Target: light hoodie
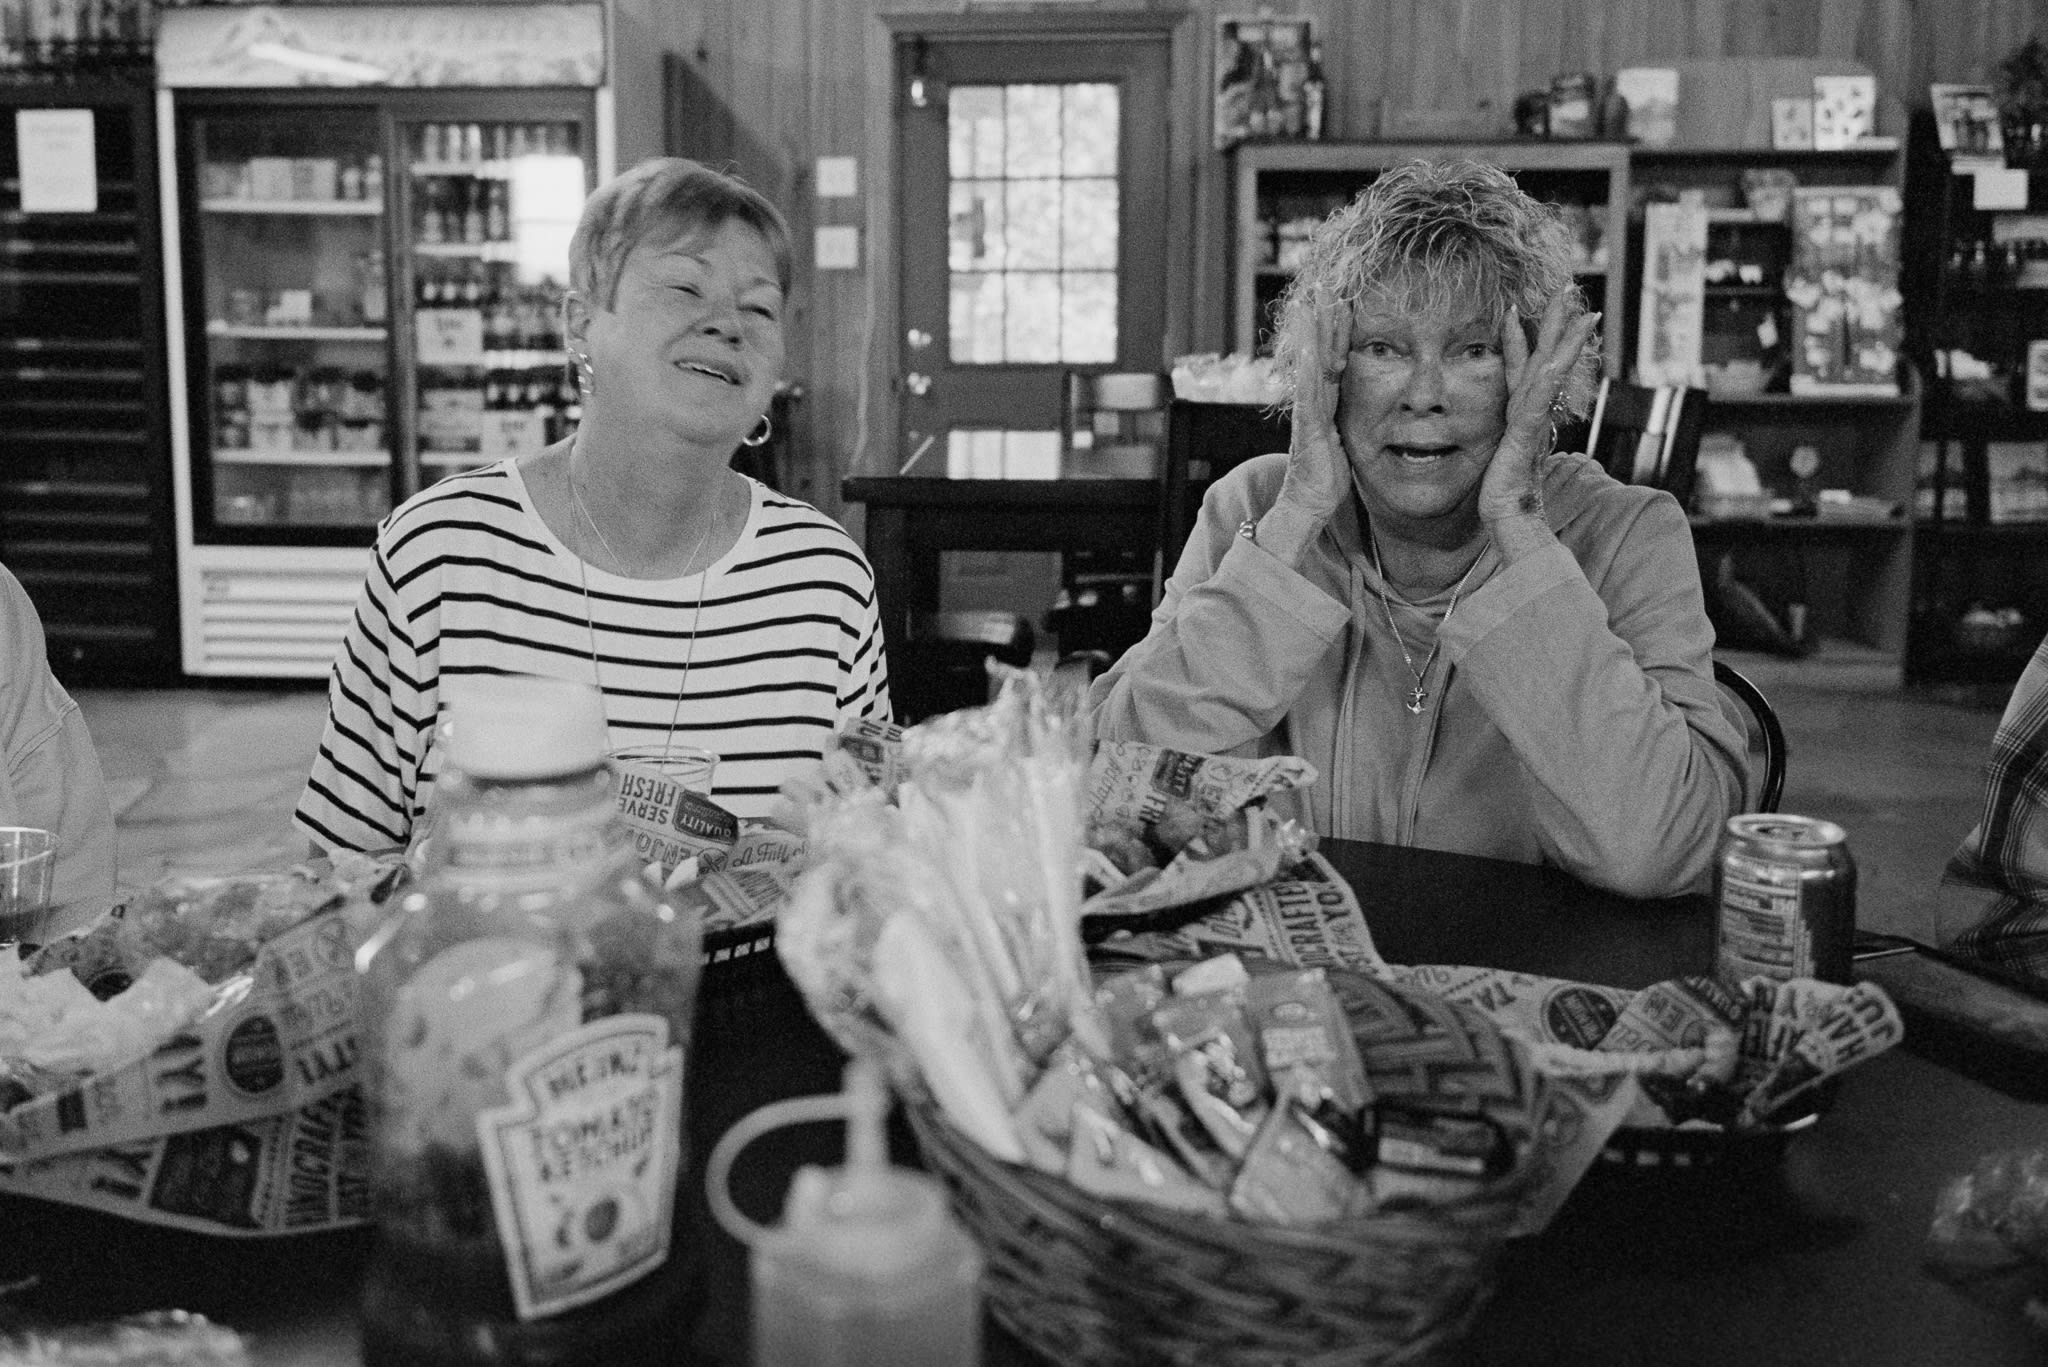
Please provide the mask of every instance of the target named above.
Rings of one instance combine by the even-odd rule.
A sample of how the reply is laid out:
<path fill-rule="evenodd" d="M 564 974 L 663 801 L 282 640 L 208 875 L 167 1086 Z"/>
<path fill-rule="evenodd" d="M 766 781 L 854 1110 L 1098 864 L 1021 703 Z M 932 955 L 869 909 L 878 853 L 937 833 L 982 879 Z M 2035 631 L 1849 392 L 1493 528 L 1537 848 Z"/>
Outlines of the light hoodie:
<path fill-rule="evenodd" d="M 79 927 L 109 909 L 116 888 L 115 828 L 102 768 L 78 706 L 50 672 L 41 621 L 28 595 L 10 572 L 0 566 L 0 826 L 27 826 L 53 831 L 58 838 L 52 901 L 60 909 L 43 931 L 50 938 Z"/>
<path fill-rule="evenodd" d="M 1393 635 L 1353 500 L 1342 506 L 1309 550 L 1299 573 L 1236 531 L 1276 502 L 1288 459 L 1276 453 L 1240 465 L 1213 486 L 1145 638 L 1096 682 L 1089 699 L 1096 734 L 1201 753 L 1296 754 L 1315 764 L 1321 778 L 1301 796 L 1298 815 L 1320 834 L 1557 866 L 1589 883 L 1635 897 L 1662 896 L 1704 888 L 1725 818 L 1743 808 L 1747 778 L 1744 735 L 1712 680 L 1712 641 L 1688 521 L 1669 493 L 1617 482 L 1584 455 L 1556 456 L 1544 474 L 1545 515 L 1559 542 L 1508 567 L 1488 543 L 1446 623 L 1452 590 L 1408 608 L 1386 587 L 1409 657 L 1419 668 L 1439 636 L 1440 652 L 1425 673 L 1429 704 L 1419 716 L 1404 705 L 1416 681 Z"/>

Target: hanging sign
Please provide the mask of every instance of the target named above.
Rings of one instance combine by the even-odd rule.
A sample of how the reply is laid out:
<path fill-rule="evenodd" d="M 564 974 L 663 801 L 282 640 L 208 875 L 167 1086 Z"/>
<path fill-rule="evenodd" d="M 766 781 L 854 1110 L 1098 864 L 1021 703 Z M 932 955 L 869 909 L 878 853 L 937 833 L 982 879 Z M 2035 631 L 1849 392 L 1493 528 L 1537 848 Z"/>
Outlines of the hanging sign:
<path fill-rule="evenodd" d="M 88 213 L 98 210 L 94 113 L 89 109 L 21 109 L 16 111 L 16 133 L 20 187 L 20 207 L 23 212 Z"/>
<path fill-rule="evenodd" d="M 166 8 L 159 15 L 156 57 L 159 84 L 167 88 L 339 86 L 446 87 L 596 87 L 605 83 L 604 9 L 597 4 L 311 5 L 201 6 Z"/>

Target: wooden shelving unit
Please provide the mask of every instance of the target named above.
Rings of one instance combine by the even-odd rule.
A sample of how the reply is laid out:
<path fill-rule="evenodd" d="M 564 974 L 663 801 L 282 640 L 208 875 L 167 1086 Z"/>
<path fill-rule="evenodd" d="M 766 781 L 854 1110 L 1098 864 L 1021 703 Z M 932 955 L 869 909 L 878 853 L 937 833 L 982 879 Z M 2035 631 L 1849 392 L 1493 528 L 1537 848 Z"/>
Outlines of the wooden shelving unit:
<path fill-rule="evenodd" d="M 1384 169 L 1409 160 L 1459 158 L 1489 162 L 1505 168 L 1538 199 L 1584 207 L 1590 214 L 1601 254 L 1588 256 L 1579 277 L 1593 307 L 1613 314 L 1614 294 L 1610 283 L 1627 277 L 1630 160 L 1628 147 L 1621 143 L 1510 140 L 1489 142 L 1384 141 L 1349 143 L 1278 142 L 1241 144 L 1232 154 L 1230 338 L 1234 350 L 1246 352 L 1269 350 L 1269 310 L 1292 274 L 1261 247 L 1271 236 L 1265 226 L 1279 218 L 1322 217 L 1354 196 Z M 1612 370 L 1622 359 L 1620 329 L 1609 330 L 1607 362 Z"/>
<path fill-rule="evenodd" d="M 1840 519 L 1813 515 L 1748 519 L 1692 519 L 1704 579 L 1711 585 L 1727 555 L 1738 578 L 1774 606 L 1801 605 L 1807 644 L 1852 643 L 1898 660 L 1905 651 L 1914 547 L 1911 517 L 1921 387 L 1911 366 L 1901 365 L 1897 395 L 1799 394 L 1784 392 L 1794 318 L 1783 277 L 1793 257 L 1789 217 L 1779 221 L 1751 209 L 1743 189 L 1746 172 L 1787 171 L 1799 187 L 1902 185 L 1901 147 L 1897 138 L 1879 138 L 1851 148 L 1827 151 L 1760 148 L 1637 148 L 1631 154 L 1633 187 L 1652 202 L 1699 194 L 1708 206 L 1708 260 L 1749 267 L 1756 279 L 1709 279 L 1702 360 L 1712 365 L 1753 360 L 1769 378 L 1762 393 L 1715 392 L 1708 403 L 1707 432 L 1734 436 L 1769 491 L 1805 510 L 1823 489 L 1840 489 L 1897 508 L 1896 519 Z M 1636 357 L 1642 250 L 1637 246 L 1623 310 L 1629 359 Z M 1794 454 L 1804 446 L 1818 455 L 1818 469 L 1805 477 L 1794 473 Z M 1640 244 L 1640 220 L 1631 237 Z"/>
<path fill-rule="evenodd" d="M 145 74 L 132 80 L 115 76 L 0 84 L 0 108 L 10 127 L 0 138 L 0 453 L 0 560 L 21 580 L 38 607 L 55 671 L 68 683 L 154 683 L 178 676 L 178 610 L 166 404 L 153 105 Z M 89 109 L 94 115 L 98 208 L 90 213 L 23 212 L 13 129 L 15 111 L 36 108 Z"/>

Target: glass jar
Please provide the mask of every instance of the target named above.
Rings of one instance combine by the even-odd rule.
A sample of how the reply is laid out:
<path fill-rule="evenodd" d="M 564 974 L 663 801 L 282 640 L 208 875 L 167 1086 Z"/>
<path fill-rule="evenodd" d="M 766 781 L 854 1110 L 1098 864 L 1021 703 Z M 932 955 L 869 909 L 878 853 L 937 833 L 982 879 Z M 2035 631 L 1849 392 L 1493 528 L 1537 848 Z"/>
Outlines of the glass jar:
<path fill-rule="evenodd" d="M 449 699 L 446 763 L 436 783 L 421 886 L 359 950 L 377 1247 L 363 1290 L 363 1351 L 366 1364 L 592 1364 L 673 1362 L 682 1354 L 687 1256 L 671 1256 L 678 1177 L 683 1167 L 683 1087 L 701 965 L 702 922 L 646 882 L 615 821 L 600 696 L 585 685 L 520 677 L 470 680 Z"/>

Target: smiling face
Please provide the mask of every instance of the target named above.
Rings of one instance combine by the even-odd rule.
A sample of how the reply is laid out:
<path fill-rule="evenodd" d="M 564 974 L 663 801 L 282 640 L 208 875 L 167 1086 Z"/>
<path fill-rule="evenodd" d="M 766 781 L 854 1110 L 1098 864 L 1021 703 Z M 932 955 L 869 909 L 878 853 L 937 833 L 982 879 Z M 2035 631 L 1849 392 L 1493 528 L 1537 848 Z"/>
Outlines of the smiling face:
<path fill-rule="evenodd" d="M 655 233 L 634 247 L 624 260 L 609 309 L 572 294 L 569 321 L 570 341 L 589 356 L 594 382 L 591 410 L 610 409 L 728 454 L 755 427 L 768 406 L 785 362 L 784 302 L 773 255 L 762 234 L 744 222 L 728 219 L 714 226 L 696 226 L 677 234 Z"/>
<path fill-rule="evenodd" d="M 1498 326 L 1475 302 L 1420 309 L 1369 299 L 1354 308 L 1350 349 L 1339 385 L 1337 422 L 1356 485 L 1374 521 L 1393 531 L 1459 530 L 1463 521 L 1475 513 L 1480 483 L 1504 432 L 1508 385 Z"/>

